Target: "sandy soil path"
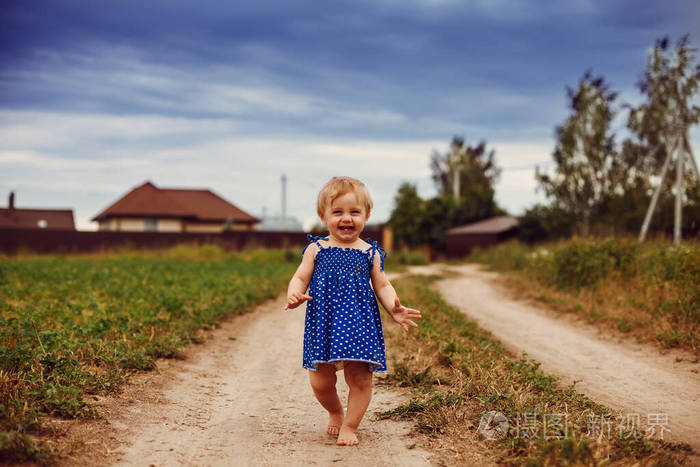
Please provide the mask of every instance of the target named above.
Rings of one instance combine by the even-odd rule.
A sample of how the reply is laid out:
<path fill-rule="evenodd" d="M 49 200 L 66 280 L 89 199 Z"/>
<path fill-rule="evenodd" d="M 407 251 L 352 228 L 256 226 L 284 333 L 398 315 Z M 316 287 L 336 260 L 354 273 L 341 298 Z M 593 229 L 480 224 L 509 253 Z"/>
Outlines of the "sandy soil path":
<path fill-rule="evenodd" d="M 427 452 L 415 447 L 417 442 L 409 436 L 410 424 L 388 420 L 376 421 L 374 412 L 393 408 L 406 400 L 406 396 L 381 386 L 375 387 L 374 397 L 359 433 L 361 448 L 335 446 L 335 438 L 325 434 L 326 414 L 313 397 L 306 372 L 300 364 L 304 316 L 303 308 L 283 313 L 284 296 L 260 306 L 256 311 L 224 322 L 204 344 L 188 349 L 185 360 L 159 362 L 159 374 L 139 375 L 120 398 L 103 403 L 104 420 L 100 427 L 92 427 L 92 442 L 105 457 L 88 459 L 77 457 L 66 463 L 72 465 L 91 463 L 119 465 L 168 465 L 429 465 Z M 348 400 L 342 376 L 338 379 L 342 401 Z"/>
<path fill-rule="evenodd" d="M 491 332 L 516 354 L 526 351 L 529 357 L 541 362 L 544 370 L 560 376 L 565 385 L 577 380 L 576 388 L 593 399 L 625 414 L 640 413 L 645 428 L 647 414 L 668 414 L 668 423 L 665 438 L 689 443 L 700 453 L 700 364 L 692 362 L 693 356 L 675 352 L 661 354 L 657 349 L 628 342 L 616 342 L 588 326 L 577 325 L 554 318 L 550 314 L 509 298 L 509 294 L 494 282 L 495 273 L 485 272 L 477 265 L 449 266 L 452 271 L 458 272 L 459 276 L 439 281 L 437 287 L 446 299 Z"/>

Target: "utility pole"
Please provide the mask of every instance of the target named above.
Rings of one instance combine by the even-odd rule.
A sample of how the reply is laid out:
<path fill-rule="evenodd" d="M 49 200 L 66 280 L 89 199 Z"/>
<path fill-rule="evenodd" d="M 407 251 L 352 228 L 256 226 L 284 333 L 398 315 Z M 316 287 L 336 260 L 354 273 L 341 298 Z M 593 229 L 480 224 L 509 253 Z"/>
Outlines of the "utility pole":
<path fill-rule="evenodd" d="M 639 242 L 642 243 L 645 239 L 653 212 L 656 206 L 666 174 L 670 165 L 672 154 L 678 141 L 677 138 L 672 145 L 666 144 L 666 158 L 662 167 L 659 184 L 655 190 L 648 208 L 640 231 Z M 663 145 L 663 143 L 657 146 L 651 153 L 652 154 L 659 150 Z"/>
<path fill-rule="evenodd" d="M 460 194 L 460 174 L 459 167 L 455 167 L 454 169 L 453 186 L 453 194 L 456 199 L 459 198 Z"/>
<path fill-rule="evenodd" d="M 286 218 L 286 186 L 287 178 L 285 174 L 282 174 L 281 179 L 281 213 L 282 222 L 285 222 Z"/>
<path fill-rule="evenodd" d="M 681 238 L 682 214 L 682 203 L 683 181 L 684 154 L 685 154 L 684 148 L 677 150 L 677 162 L 676 185 L 675 210 L 674 215 L 674 234 L 673 241 L 676 245 L 680 244 Z"/>
<path fill-rule="evenodd" d="M 453 181 L 452 185 L 453 189 L 453 195 L 455 199 L 459 199 L 460 195 L 460 179 L 461 159 L 458 148 L 453 145 L 452 151 L 450 155 L 451 162 L 451 166 L 453 173 Z"/>
<path fill-rule="evenodd" d="M 639 243 L 643 242 L 646 236 L 653 212 L 656 206 L 668 169 L 672 162 L 674 151 L 676 154 L 676 169 L 674 219 L 674 228 L 673 241 L 676 245 L 680 244 L 682 237 L 682 208 L 683 186 L 683 174 L 685 165 L 686 157 L 689 159 L 694 170 L 696 176 L 700 181 L 700 175 L 689 141 L 687 134 L 687 127 L 683 126 L 674 126 L 674 133 L 671 137 L 673 143 L 670 145 L 666 144 L 666 149 L 667 155 L 660 174 L 659 184 L 655 190 L 645 216 L 644 221 L 640 230 Z M 655 147 L 652 153 L 657 151 L 662 145 Z"/>

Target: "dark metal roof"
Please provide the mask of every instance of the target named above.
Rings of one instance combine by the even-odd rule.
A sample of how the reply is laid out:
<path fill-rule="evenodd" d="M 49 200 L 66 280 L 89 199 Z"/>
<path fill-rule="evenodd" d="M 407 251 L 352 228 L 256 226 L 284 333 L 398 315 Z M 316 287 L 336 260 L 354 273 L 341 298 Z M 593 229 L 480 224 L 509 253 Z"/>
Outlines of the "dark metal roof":
<path fill-rule="evenodd" d="M 507 231 L 517 227 L 519 225 L 519 221 L 515 218 L 510 216 L 498 216 L 470 224 L 450 229 L 446 232 L 447 235 L 454 234 L 478 234 L 499 233 Z"/>

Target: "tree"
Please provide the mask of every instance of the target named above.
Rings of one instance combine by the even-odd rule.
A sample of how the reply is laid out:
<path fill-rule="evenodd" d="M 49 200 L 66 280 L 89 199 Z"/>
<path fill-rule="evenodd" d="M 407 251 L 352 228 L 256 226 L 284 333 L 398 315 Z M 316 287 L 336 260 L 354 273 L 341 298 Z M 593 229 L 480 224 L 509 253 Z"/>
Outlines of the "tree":
<path fill-rule="evenodd" d="M 455 172 L 459 170 L 459 197 L 465 198 L 471 195 L 473 191 L 492 192 L 500 172 L 495 163 L 495 150 L 487 151 L 484 140 L 476 146 L 465 145 L 464 138 L 455 136 L 450 145 L 450 150 L 445 154 L 434 151 L 431 157 L 430 166 L 433 180 L 438 190 L 441 195 L 454 194 L 454 180 Z"/>
<path fill-rule="evenodd" d="M 626 106 L 630 110 L 627 126 L 633 136 L 624 142 L 621 151 L 623 162 L 629 168 L 625 186 L 626 193 L 637 192 L 633 196 L 644 204 L 642 213 L 647 209 L 654 187 L 651 183 L 660 173 L 675 134 L 697 124 L 700 119 L 700 107 L 692 104 L 700 85 L 700 63 L 695 63 L 695 50 L 689 47 L 687 34 L 677 42 L 675 49 L 671 50 L 668 36 L 657 40 L 648 58 L 647 69 L 637 86 L 646 99 L 639 107 Z M 690 228 L 699 221 L 697 214 L 700 209 L 699 182 L 690 167 L 686 166 L 683 176 L 687 194 L 686 210 L 690 216 L 684 216 L 684 228 Z M 653 225 L 664 230 L 672 228 L 671 216 L 659 215 L 659 211 L 671 204 L 672 186 L 676 179 L 672 176 L 666 176 Z M 638 229 L 644 217 L 640 217 L 636 227 Z"/>
<path fill-rule="evenodd" d="M 556 129 L 557 141 L 553 155 L 556 166 L 554 175 L 536 173 L 537 180 L 554 206 L 571 213 L 579 220 L 579 230 L 584 235 L 589 233 L 593 214 L 599 206 L 620 189 L 620 181 L 626 175 L 614 147 L 614 135 L 609 128 L 614 115 L 612 104 L 618 95 L 610 90 L 602 77 L 593 77 L 590 72 L 586 72 L 580 81 L 577 90 L 567 89 L 571 114 L 564 123 Z"/>
<path fill-rule="evenodd" d="M 678 127 L 687 128 L 698 123 L 700 119 L 700 107 L 692 104 L 693 97 L 697 94 L 700 82 L 700 64 L 694 64 L 694 49 L 689 48 L 688 43 L 689 39 L 687 35 L 678 42 L 674 51 L 670 52 L 668 36 L 657 40 L 648 60 L 647 70 L 637 86 L 641 93 L 645 95 L 647 101 L 635 108 L 627 105 L 630 110 L 627 126 L 635 134 L 637 141 L 646 154 L 641 151 L 637 152 L 637 169 L 642 171 L 642 175 L 657 175 L 666 155 L 664 143 L 672 143 L 669 139 Z M 658 153 L 650 154 L 648 152 L 662 143 L 662 150 Z M 647 156 L 640 162 L 640 156 Z"/>
<path fill-rule="evenodd" d="M 394 208 L 390 216 L 389 223 L 393 230 L 395 240 L 399 245 L 413 246 L 421 243 L 423 239 L 420 228 L 423 214 L 423 201 L 419 196 L 415 185 L 405 182 L 399 188 L 396 196 L 394 200 Z"/>
<path fill-rule="evenodd" d="M 485 141 L 475 146 L 465 146 L 463 138 L 456 137 L 451 141 L 450 151 L 444 155 L 433 151 L 430 162 L 433 178 L 440 193 L 435 198 L 425 201 L 418 196 L 415 185 L 403 183 L 400 187 L 395 198 L 395 205 L 390 217 L 389 223 L 394 231 L 394 238 L 398 244 L 409 246 L 428 244 L 437 249 L 445 249 L 445 231 L 450 228 L 504 213 L 495 203 L 493 186 L 500 171 L 496 168 L 494 150 L 487 151 Z M 460 172 L 460 198 L 454 198 L 452 190 L 452 181 L 458 167 Z"/>
<path fill-rule="evenodd" d="M 444 154 L 434 151 L 431 157 L 430 166 L 433 180 L 439 193 L 438 197 L 425 203 L 426 216 L 423 227 L 423 232 L 431 232 L 427 238 L 428 242 L 440 249 L 445 247 L 445 231 L 450 228 L 481 220 L 505 212 L 496 205 L 494 187 L 501 170 L 496 166 L 494 150 L 487 150 L 486 142 L 482 141 L 475 146 L 465 144 L 464 138 L 455 136 L 451 142 L 449 151 Z M 455 174 L 459 174 L 458 189 L 459 196 L 454 198 Z"/>
<path fill-rule="evenodd" d="M 538 242 L 551 240 L 569 237 L 573 232 L 577 220 L 568 212 L 558 207 L 537 204 L 526 210 L 519 220 L 518 238 L 522 241 L 531 244 Z"/>

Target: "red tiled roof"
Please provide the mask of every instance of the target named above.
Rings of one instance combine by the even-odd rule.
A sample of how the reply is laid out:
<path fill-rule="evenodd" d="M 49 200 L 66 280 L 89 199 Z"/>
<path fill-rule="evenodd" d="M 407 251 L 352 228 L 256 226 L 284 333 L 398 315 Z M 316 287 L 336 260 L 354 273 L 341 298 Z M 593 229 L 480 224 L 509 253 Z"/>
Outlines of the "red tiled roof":
<path fill-rule="evenodd" d="M 129 216 L 146 217 L 161 217 L 190 218 L 198 220 L 217 221 L 223 221 L 231 218 L 234 222 L 251 223 L 259 222 L 259 220 L 235 206 L 211 191 L 206 189 L 199 190 L 187 189 L 170 189 L 158 188 L 149 181 L 135 188 L 113 204 L 95 216 L 91 221 L 97 221 L 110 217 L 125 217 Z"/>
<path fill-rule="evenodd" d="M 0 227 L 21 228 L 41 228 L 52 229 L 75 230 L 74 218 L 72 210 L 35 209 L 0 208 Z M 43 226 L 40 226 L 40 221 Z"/>
<path fill-rule="evenodd" d="M 457 227 L 447 230 L 446 234 L 479 234 L 498 233 L 507 231 L 518 226 L 519 222 L 516 218 L 509 216 L 498 216 L 463 226 Z"/>

